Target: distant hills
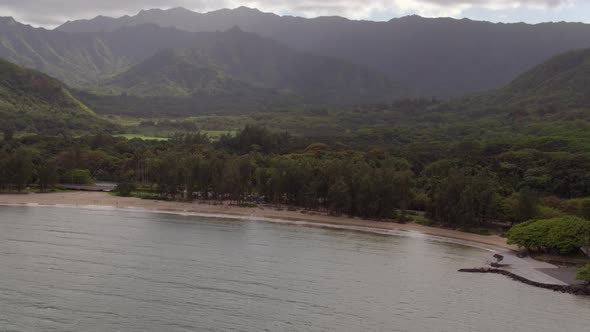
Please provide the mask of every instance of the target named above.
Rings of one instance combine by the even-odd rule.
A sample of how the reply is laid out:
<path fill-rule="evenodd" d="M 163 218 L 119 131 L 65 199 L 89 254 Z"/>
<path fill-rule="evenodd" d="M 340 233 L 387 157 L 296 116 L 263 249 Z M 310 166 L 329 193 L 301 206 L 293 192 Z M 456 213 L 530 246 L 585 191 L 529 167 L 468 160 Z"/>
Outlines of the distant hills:
<path fill-rule="evenodd" d="M 529 103 L 524 96 L 533 96 L 527 88 L 537 83 L 527 79 L 531 72 L 510 84 L 514 78 L 560 53 L 590 46 L 590 25 L 569 23 L 529 24 L 501 24 L 444 18 L 433 19 L 411 16 L 384 22 L 354 21 L 336 17 L 309 19 L 281 16 L 242 7 L 201 14 L 184 9 L 142 11 L 137 15 L 118 18 L 98 17 L 94 19 L 69 22 L 52 31 L 20 24 L 11 18 L 0 18 L 0 56 L 22 66 L 36 69 L 62 81 L 87 105 L 97 112 L 113 114 L 185 115 L 263 111 L 306 105 L 319 106 L 386 102 L 404 96 L 476 96 L 484 90 L 501 89 L 470 99 L 479 101 L 478 108 L 522 105 Z M 554 79 L 547 66 L 534 69 L 545 74 L 537 88 L 548 87 L 543 93 L 544 99 L 535 99 L 537 103 L 548 105 L 550 96 L 564 97 L 553 90 L 561 88 L 562 82 L 550 86 L 543 82 Z"/>
<path fill-rule="evenodd" d="M 292 49 L 278 42 L 245 32 L 236 27 L 224 32 L 209 32 L 193 33 L 171 28 L 163 28 L 153 24 L 123 27 L 113 32 L 89 32 L 75 34 L 59 31 L 50 31 L 21 24 L 10 18 L 2 18 L 0 22 L 0 56 L 21 65 L 37 69 L 62 80 L 75 89 L 104 94 L 126 94 L 138 96 L 163 96 L 172 97 L 203 96 L 209 100 L 206 104 L 210 107 L 216 104 L 209 96 L 248 95 L 251 101 L 258 100 L 273 103 L 276 97 L 294 99 L 316 103 L 348 103 L 389 100 L 407 93 L 397 84 L 393 84 L 390 79 L 374 70 L 339 59 L 303 53 Z"/>
<path fill-rule="evenodd" d="M 488 103 L 509 108 L 540 109 L 553 109 L 557 110 L 578 109 L 590 109 L 590 49 L 584 49 L 569 52 L 555 57 L 525 73 L 503 88 L 488 95 Z"/>
<path fill-rule="evenodd" d="M 23 68 L 4 60 L 0 59 L 0 117 L 2 121 L 0 125 L 1 129 L 11 128 L 15 131 L 58 134 L 68 132 L 83 132 L 104 131 L 109 132 L 114 126 L 99 118 L 89 109 L 69 93 L 62 83 L 40 72 Z"/>
<path fill-rule="evenodd" d="M 130 69 L 104 82 L 103 87 L 116 92 L 123 92 L 143 96 L 189 96 L 199 93 L 216 94 L 238 92 L 248 92 L 255 95 L 259 89 L 273 90 L 275 94 L 303 96 L 307 101 L 337 103 L 392 99 L 403 93 L 386 78 L 374 71 L 337 59 L 299 53 L 277 42 L 241 31 L 237 26 L 225 32 L 196 33 L 191 41 L 192 48 L 162 51 L 134 66 Z"/>
<path fill-rule="evenodd" d="M 36 28 L 19 23 L 11 18 L 0 18 L 0 57 L 26 67 L 37 69 L 70 85 L 77 88 L 91 85 L 104 78 L 122 72 L 131 66 L 164 49 L 182 47 L 189 44 L 193 34 L 175 29 L 166 29 L 153 25 L 125 28 L 119 30 L 115 33 L 105 33 L 73 34 Z"/>
<path fill-rule="evenodd" d="M 338 17 L 324 17 L 309 19 L 271 14 L 244 7 L 231 10 L 225 9 L 204 14 L 194 12 L 181 8 L 166 10 L 155 9 L 142 11 L 137 15 L 118 18 L 98 17 L 94 19 L 68 22 L 56 29 L 70 33 L 112 31 L 125 27 L 150 23 L 165 27 L 175 27 L 181 30 L 194 32 L 207 31 L 225 31 L 236 25 L 245 31 L 276 40 L 298 51 L 340 59 L 376 70 L 405 87 L 415 95 L 426 96 L 457 96 L 500 87 L 509 82 L 518 75 L 556 55 L 570 50 L 590 47 L 590 25 L 577 23 L 513 24 L 502 24 L 445 18 L 432 19 L 413 16 L 394 19 L 388 22 L 354 21 Z"/>
<path fill-rule="evenodd" d="M 555 121 L 560 120 L 590 120 L 590 49 L 584 49 L 567 52 L 552 58 L 521 75 L 501 88 L 475 95 L 457 99 L 437 105 L 434 110 L 465 115 L 469 118 L 491 117 L 502 117 L 529 123 L 539 120 Z"/>

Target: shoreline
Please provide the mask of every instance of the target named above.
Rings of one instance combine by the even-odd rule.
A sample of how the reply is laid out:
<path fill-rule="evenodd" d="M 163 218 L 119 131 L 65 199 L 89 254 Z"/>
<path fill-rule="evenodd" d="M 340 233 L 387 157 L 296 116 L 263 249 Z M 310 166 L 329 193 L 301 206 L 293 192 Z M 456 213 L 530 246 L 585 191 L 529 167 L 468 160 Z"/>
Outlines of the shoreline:
<path fill-rule="evenodd" d="M 88 209 L 114 209 L 123 211 L 168 214 L 187 216 L 196 216 L 241 221 L 255 221 L 325 228 L 373 233 L 377 234 L 423 238 L 430 240 L 462 245 L 504 255 L 504 263 L 509 263 L 507 269 L 534 282 L 566 286 L 567 283 L 545 272 L 548 270 L 558 270 L 557 266 L 529 258 L 518 258 L 514 252 L 519 248 L 507 244 L 506 239 L 496 235 L 482 235 L 440 228 L 423 226 L 415 223 L 399 224 L 391 222 L 382 222 L 345 217 L 337 217 L 319 214 L 302 213 L 298 211 L 277 210 L 272 208 L 264 207 L 249 208 L 226 205 L 217 205 L 187 202 L 147 200 L 131 197 L 120 197 L 101 192 L 70 192 L 66 193 L 32 194 L 0 194 L 0 206 Z"/>
<path fill-rule="evenodd" d="M 120 197 L 100 192 L 70 192 L 66 193 L 28 194 L 0 194 L 0 205 L 9 206 L 16 206 L 77 207 L 106 207 L 137 211 L 185 215 L 193 215 L 217 218 L 265 221 L 279 223 L 302 224 L 310 226 L 336 228 L 379 233 L 388 233 L 401 235 L 414 233 L 431 236 L 435 240 L 439 238 L 450 239 L 459 244 L 461 242 L 477 244 L 482 249 L 507 251 L 511 252 L 517 250 L 517 247 L 507 244 L 505 239 L 496 235 L 481 235 L 448 229 L 424 226 L 413 223 L 400 224 L 389 222 L 382 222 L 346 217 L 338 217 L 319 214 L 310 214 L 297 211 L 277 210 L 269 208 L 249 208 L 225 205 L 217 205 L 188 202 L 148 200 L 131 197 Z"/>

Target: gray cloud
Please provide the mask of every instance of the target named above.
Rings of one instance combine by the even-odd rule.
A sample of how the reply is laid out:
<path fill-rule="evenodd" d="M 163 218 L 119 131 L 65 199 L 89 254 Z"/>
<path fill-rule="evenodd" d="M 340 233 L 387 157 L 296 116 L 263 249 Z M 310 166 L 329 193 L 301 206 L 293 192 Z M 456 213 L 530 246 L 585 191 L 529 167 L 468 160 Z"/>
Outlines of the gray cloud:
<path fill-rule="evenodd" d="M 98 15 L 112 16 L 133 15 L 142 9 L 159 8 L 168 8 L 181 6 L 195 11 L 207 11 L 222 8 L 234 8 L 242 5 L 283 14 L 293 14 L 307 16 L 330 15 L 340 15 L 352 18 L 370 18 L 371 14 L 377 12 L 385 12 L 395 14 L 404 14 L 415 13 L 425 15 L 458 15 L 465 9 L 477 7 L 496 9 L 518 7 L 554 7 L 571 2 L 573 0 L 123 0 L 0 0 L 0 16 L 12 16 L 21 21 L 32 24 L 51 27 L 68 20 L 94 17 Z"/>

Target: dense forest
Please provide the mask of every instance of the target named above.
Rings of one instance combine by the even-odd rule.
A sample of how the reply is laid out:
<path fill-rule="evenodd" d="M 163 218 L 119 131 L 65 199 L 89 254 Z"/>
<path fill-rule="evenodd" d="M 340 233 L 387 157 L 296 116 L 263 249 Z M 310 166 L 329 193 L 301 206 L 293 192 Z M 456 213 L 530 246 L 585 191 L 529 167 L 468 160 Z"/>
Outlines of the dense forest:
<path fill-rule="evenodd" d="M 517 223 L 535 218 L 556 217 L 570 214 L 588 218 L 588 202 L 582 198 L 590 196 L 590 156 L 586 153 L 542 151 L 528 148 L 520 149 L 518 144 L 477 146 L 462 143 L 447 149 L 445 154 L 382 148 L 352 149 L 341 143 L 330 143 L 329 139 L 316 141 L 256 126 L 247 126 L 234 135 L 224 135 L 214 141 L 203 133 L 179 134 L 166 141 L 129 140 L 105 135 L 66 137 L 33 136 L 14 138 L 7 132 L 0 146 L 0 188 L 4 191 L 22 191 L 33 185 L 46 192 L 60 183 L 91 183 L 95 181 L 118 181 L 120 194 L 162 199 L 191 200 L 228 200 L 238 204 L 256 204 L 269 203 L 368 218 L 406 220 L 409 211 L 424 211 L 433 222 L 465 229 L 475 228 L 501 222 Z"/>

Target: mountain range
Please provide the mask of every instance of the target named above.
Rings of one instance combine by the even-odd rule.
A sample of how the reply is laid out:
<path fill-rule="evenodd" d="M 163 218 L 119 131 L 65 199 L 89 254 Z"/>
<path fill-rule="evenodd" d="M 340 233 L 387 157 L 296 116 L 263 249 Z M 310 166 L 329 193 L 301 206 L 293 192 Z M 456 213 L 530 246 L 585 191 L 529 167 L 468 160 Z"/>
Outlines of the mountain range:
<path fill-rule="evenodd" d="M 0 19 L 0 56 L 26 67 L 34 68 L 60 79 L 75 89 L 92 91 L 101 94 L 131 94 L 137 96 L 179 96 L 231 94 L 253 94 L 259 99 L 268 99 L 268 92 L 300 98 L 305 101 L 317 103 L 339 103 L 389 99 L 402 95 L 402 88 L 377 71 L 336 58 L 314 55 L 296 51 L 276 41 L 245 32 L 236 27 L 224 32 L 209 32 L 191 33 L 172 28 L 163 28 L 153 24 L 124 27 L 112 32 L 71 33 L 34 28 L 17 22 L 10 18 Z"/>
<path fill-rule="evenodd" d="M 8 18 L 0 18 L 0 56 L 20 65 L 38 70 L 62 81 L 72 89 L 76 97 L 99 113 L 162 116 L 170 115 L 185 116 L 208 113 L 234 113 L 283 109 L 298 105 L 338 105 L 389 101 L 404 96 L 451 96 L 472 94 L 473 108 L 536 108 L 549 105 L 563 106 L 564 98 L 571 107 L 586 103 L 586 94 L 577 85 L 586 83 L 585 51 L 570 51 L 579 47 L 590 46 L 590 25 L 569 23 L 528 24 L 496 24 L 466 20 L 428 19 L 415 16 L 394 19 L 388 22 L 353 21 L 336 17 L 309 19 L 280 16 L 242 7 L 234 10 L 222 10 L 200 15 L 182 8 L 142 11 L 138 15 L 115 18 L 100 17 L 90 20 L 69 22 L 53 30 L 32 27 Z M 491 89 L 491 93 L 473 94 L 481 89 Z M 565 50 L 569 52 L 540 65 Z"/>
<path fill-rule="evenodd" d="M 134 16 L 115 18 L 100 16 L 94 19 L 68 22 L 55 29 L 62 32 L 74 33 L 108 31 L 116 31 L 121 28 L 149 23 L 164 27 L 174 27 L 180 30 L 193 32 L 210 31 L 225 31 L 234 26 L 284 44 L 297 51 L 346 60 L 351 63 L 376 70 L 403 86 L 415 95 L 426 96 L 458 96 L 499 87 L 509 82 L 518 75 L 554 56 L 570 50 L 590 47 L 590 25 L 578 23 L 509 24 L 482 22 L 465 19 L 437 18 L 433 19 L 411 16 L 393 19 L 387 22 L 355 21 L 337 17 L 322 17 L 311 19 L 271 14 L 244 7 L 231 10 L 225 9 L 203 14 L 181 8 L 144 10 Z"/>
<path fill-rule="evenodd" d="M 218 93 L 249 90 L 252 94 L 258 89 L 269 89 L 278 94 L 290 94 L 303 96 L 310 100 L 330 103 L 378 100 L 387 96 L 401 96 L 399 89 L 385 77 L 374 71 L 337 59 L 299 53 L 277 42 L 241 31 L 237 26 L 225 32 L 204 32 L 194 34 L 188 49 L 169 49 L 162 51 L 132 67 L 127 71 L 104 82 L 103 86 L 114 91 L 125 92 L 141 96 L 190 96 L 197 93 Z"/>

